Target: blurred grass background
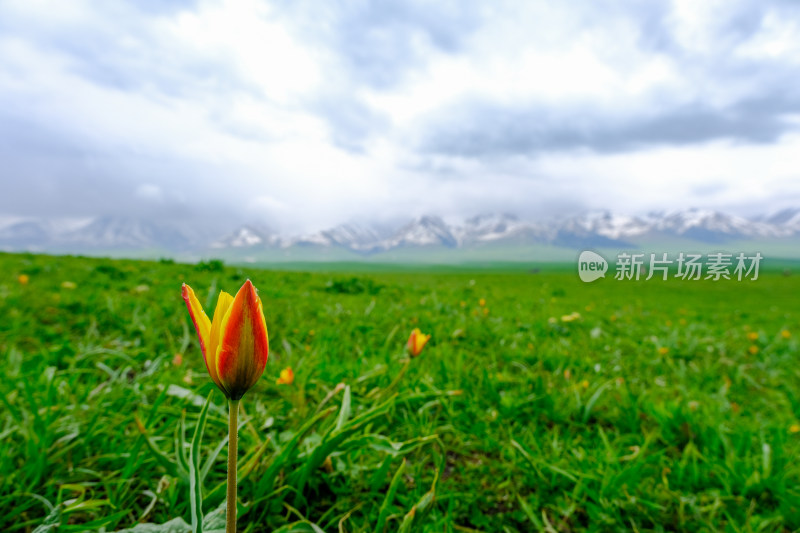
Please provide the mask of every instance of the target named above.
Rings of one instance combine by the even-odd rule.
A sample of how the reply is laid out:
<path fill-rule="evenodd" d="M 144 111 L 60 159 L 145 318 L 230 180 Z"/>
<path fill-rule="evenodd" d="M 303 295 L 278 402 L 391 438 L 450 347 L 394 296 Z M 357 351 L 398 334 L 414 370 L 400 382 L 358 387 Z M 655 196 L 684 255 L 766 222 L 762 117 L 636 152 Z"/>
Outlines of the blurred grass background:
<path fill-rule="evenodd" d="M 601 281 L 583 285 L 572 270 L 300 272 L 227 267 L 213 260 L 199 265 L 0 253 L 0 352 L 4 371 L 0 387 L 0 530 L 33 531 L 50 517 L 61 522 L 56 531 L 109 531 L 189 517 L 188 482 L 184 460 L 204 400 L 213 391 L 201 449 L 204 507 L 208 512 L 224 501 L 226 412 L 223 394 L 213 388 L 180 294 L 181 282 L 189 283 L 209 310 L 221 289 L 232 293 L 249 277 L 260 291 L 268 323 L 271 351 L 264 377 L 242 400 L 240 439 L 240 531 L 289 531 L 305 519 L 325 531 L 725 531 L 792 531 L 800 529 L 800 368 L 798 358 L 800 277 L 782 271 L 762 272 L 758 281 Z M 408 361 L 403 346 L 414 326 L 433 336 L 420 357 Z M 289 365 L 295 372 L 293 385 L 275 385 L 279 371 Z"/>

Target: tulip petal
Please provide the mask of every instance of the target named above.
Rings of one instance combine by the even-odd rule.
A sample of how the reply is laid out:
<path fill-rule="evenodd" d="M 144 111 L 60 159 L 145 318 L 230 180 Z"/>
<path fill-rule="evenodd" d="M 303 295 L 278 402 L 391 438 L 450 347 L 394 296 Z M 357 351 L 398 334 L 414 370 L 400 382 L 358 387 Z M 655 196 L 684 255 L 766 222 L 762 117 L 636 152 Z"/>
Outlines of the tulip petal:
<path fill-rule="evenodd" d="M 417 353 L 420 353 L 430 338 L 430 334 L 424 335 L 419 333 L 416 337 L 416 349 Z"/>
<path fill-rule="evenodd" d="M 415 328 L 411 333 L 408 340 L 407 346 L 410 353 L 414 358 L 419 355 L 430 338 L 431 336 L 430 334 L 424 335 L 419 328 Z"/>
<path fill-rule="evenodd" d="M 409 351 L 413 354 L 416 348 L 416 337 L 418 333 L 421 333 L 419 329 L 415 328 L 411 333 L 408 340 L 407 344 Z"/>
<path fill-rule="evenodd" d="M 221 291 L 216 305 L 210 330 L 210 338 L 209 353 L 206 361 L 209 374 L 218 387 L 225 392 L 218 376 L 216 361 L 217 355 L 219 348 L 219 342 L 222 322 L 227 314 L 234 299 L 228 292 Z"/>
<path fill-rule="evenodd" d="M 199 301 L 190 286 L 182 284 L 182 296 L 187 306 L 189 313 L 198 335 L 202 353 L 205 360 L 207 351 L 210 345 L 211 322 L 204 311 Z"/>
<path fill-rule="evenodd" d="M 268 334 L 261 301 L 252 283 L 248 279 L 235 297 L 222 321 L 220 328 L 220 339 L 216 357 L 217 372 L 221 383 L 229 393 L 232 400 L 238 400 L 256 383 L 263 373 L 268 357 Z"/>

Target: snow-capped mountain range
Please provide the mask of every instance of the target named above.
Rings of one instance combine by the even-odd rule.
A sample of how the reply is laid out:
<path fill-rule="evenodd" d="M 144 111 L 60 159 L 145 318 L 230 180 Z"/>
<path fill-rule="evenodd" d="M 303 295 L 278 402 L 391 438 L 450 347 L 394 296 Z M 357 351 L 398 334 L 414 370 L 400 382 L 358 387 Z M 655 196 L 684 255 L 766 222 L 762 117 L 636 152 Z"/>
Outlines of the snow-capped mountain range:
<path fill-rule="evenodd" d="M 413 248 L 434 249 L 477 248 L 499 242 L 508 246 L 538 244 L 574 249 L 593 247 L 629 248 L 672 239 L 708 244 L 720 244 L 737 241 L 770 241 L 800 244 L 800 207 L 750 219 L 705 209 L 650 213 L 636 216 L 618 214 L 607 211 L 595 211 L 544 222 L 526 222 L 511 214 L 491 214 L 475 216 L 458 223 L 448 223 L 438 216 L 422 216 L 395 228 L 378 225 L 344 224 L 308 235 L 290 236 L 277 234 L 266 227 L 252 224 L 239 227 L 220 237 L 212 238 L 206 233 L 200 233 L 190 225 L 109 216 L 82 220 L 0 219 L 0 250 L 13 251 L 20 250 L 79 253 L 105 252 L 115 250 L 156 250 L 160 252 L 189 252 L 222 256 L 244 252 L 251 253 L 298 249 L 339 249 L 362 255 L 372 255 L 394 250 Z"/>

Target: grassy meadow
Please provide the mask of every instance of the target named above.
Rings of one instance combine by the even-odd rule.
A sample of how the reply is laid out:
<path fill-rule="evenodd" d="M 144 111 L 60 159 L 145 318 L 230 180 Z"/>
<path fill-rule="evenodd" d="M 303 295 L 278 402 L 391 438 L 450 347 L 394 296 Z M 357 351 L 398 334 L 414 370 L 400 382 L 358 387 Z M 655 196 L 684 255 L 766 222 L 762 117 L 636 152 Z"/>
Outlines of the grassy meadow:
<path fill-rule="evenodd" d="M 227 414 L 224 396 L 212 385 L 180 293 L 181 282 L 190 283 L 210 313 L 220 289 L 233 293 L 249 277 L 260 291 L 268 324 L 271 350 L 264 377 L 241 401 L 239 441 L 239 530 L 243 532 L 447 532 L 700 531 L 771 532 L 800 531 L 800 275 L 763 271 L 757 281 L 615 281 L 612 277 L 584 285 L 573 271 L 297 272 L 227 267 L 215 261 L 197 264 L 0 254 L 0 532 L 119 531 L 145 523 L 190 522 L 187 453 L 198 450 L 204 509 L 209 515 L 224 502 Z M 420 356 L 409 360 L 404 347 L 414 327 L 433 336 Z M 204 436 L 197 450 L 189 450 L 201 408 L 211 394 Z M 275 384 L 281 370 L 290 366 L 295 373 L 293 384 Z"/>

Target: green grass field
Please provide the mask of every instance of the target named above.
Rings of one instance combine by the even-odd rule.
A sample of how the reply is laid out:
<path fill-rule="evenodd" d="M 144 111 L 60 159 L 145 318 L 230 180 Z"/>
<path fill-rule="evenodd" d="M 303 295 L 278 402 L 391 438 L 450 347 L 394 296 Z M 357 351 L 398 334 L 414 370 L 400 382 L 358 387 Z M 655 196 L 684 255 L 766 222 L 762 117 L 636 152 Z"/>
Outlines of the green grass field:
<path fill-rule="evenodd" d="M 583 284 L 572 271 L 309 273 L 153 262 L 0 254 L 0 352 L 4 371 L 0 386 L 0 531 L 113 531 L 190 516 L 185 456 L 205 397 L 212 399 L 201 447 L 204 507 L 207 514 L 224 502 L 227 419 L 225 399 L 209 379 L 180 291 L 182 281 L 191 284 L 208 309 L 221 288 L 233 293 L 247 277 L 258 287 L 267 317 L 271 351 L 264 377 L 242 400 L 239 458 L 239 531 L 314 531 L 312 523 L 325 532 L 421 531 L 442 532 L 696 531 L 767 532 L 800 530 L 800 306 L 800 275 L 766 271 L 754 282 L 613 281 Z M 408 360 L 403 345 L 414 326 L 433 336 L 420 357 Z M 293 385 L 276 385 L 278 373 L 290 365 L 296 374 Z"/>

